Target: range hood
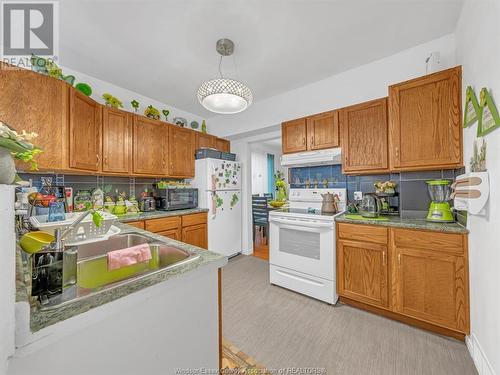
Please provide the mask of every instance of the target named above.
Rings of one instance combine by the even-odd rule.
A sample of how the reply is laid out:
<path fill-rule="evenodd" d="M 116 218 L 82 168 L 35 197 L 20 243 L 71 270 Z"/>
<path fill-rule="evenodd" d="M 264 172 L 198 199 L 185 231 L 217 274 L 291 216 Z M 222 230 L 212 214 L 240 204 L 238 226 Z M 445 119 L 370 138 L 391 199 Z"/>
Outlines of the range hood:
<path fill-rule="evenodd" d="M 302 167 L 309 166 L 326 165 L 341 164 L 341 148 L 333 148 L 324 150 L 301 152 L 300 153 L 286 154 L 281 156 L 281 165 L 285 167 Z"/>

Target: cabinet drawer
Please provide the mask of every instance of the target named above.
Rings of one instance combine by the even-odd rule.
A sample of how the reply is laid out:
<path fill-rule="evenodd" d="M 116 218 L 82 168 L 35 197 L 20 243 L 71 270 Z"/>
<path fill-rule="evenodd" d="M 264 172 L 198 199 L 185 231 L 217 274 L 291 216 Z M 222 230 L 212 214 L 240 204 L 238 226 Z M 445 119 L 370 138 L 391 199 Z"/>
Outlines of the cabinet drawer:
<path fill-rule="evenodd" d="M 141 229 L 145 229 L 145 226 L 144 221 L 133 221 L 131 222 L 126 222 L 125 224 Z"/>
<path fill-rule="evenodd" d="M 152 232 L 160 232 L 167 231 L 181 227 L 181 218 L 177 216 L 174 217 L 170 217 L 155 219 L 150 219 L 145 222 L 145 229 Z"/>
<path fill-rule="evenodd" d="M 183 227 L 201 224 L 206 224 L 207 222 L 207 213 L 203 212 L 205 213 L 200 213 L 182 216 L 182 225 Z"/>
<path fill-rule="evenodd" d="M 463 235 L 452 233 L 441 233 L 429 231 L 425 231 L 401 229 L 393 229 L 393 237 L 394 245 L 399 248 L 404 248 L 428 250 L 434 251 L 445 252 L 461 256 L 464 255 L 464 248 Z"/>
<path fill-rule="evenodd" d="M 369 242 L 382 244 L 386 245 L 388 237 L 388 232 L 387 228 L 383 227 L 379 227 L 370 225 L 352 224 L 339 223 L 337 228 L 338 230 L 338 235 L 340 239 L 355 240 L 365 242 Z"/>

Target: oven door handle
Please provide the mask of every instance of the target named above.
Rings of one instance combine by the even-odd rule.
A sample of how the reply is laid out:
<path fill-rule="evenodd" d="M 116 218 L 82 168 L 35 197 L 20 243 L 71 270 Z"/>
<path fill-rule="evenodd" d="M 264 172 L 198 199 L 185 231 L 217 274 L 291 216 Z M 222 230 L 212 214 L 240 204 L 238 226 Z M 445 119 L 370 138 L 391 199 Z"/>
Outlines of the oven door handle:
<path fill-rule="evenodd" d="M 329 228 L 333 229 L 333 227 L 332 223 L 309 222 L 305 221 L 293 220 L 289 220 L 277 218 L 273 218 L 269 220 L 271 223 L 286 224 L 291 226 L 295 226 L 313 228 Z"/>

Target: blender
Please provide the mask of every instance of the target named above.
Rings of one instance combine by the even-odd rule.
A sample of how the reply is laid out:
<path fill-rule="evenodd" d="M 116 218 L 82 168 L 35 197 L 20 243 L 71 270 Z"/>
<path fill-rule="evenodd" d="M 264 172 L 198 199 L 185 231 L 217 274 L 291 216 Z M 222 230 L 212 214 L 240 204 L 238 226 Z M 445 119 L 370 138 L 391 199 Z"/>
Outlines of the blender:
<path fill-rule="evenodd" d="M 454 222 L 454 219 L 449 202 L 451 192 L 450 181 L 446 180 L 430 180 L 426 182 L 428 186 L 428 190 L 431 200 L 427 217 L 427 221 L 440 222 Z"/>

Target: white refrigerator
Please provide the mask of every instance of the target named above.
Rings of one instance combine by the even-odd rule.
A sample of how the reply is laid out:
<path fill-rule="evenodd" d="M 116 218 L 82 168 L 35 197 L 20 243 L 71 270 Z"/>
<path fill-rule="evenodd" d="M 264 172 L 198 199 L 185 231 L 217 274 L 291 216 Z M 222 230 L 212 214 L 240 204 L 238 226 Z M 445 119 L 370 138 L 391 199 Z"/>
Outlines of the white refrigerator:
<path fill-rule="evenodd" d="M 195 177 L 192 181 L 192 186 L 198 189 L 199 207 L 209 209 L 208 216 L 208 250 L 230 257 L 235 255 L 241 252 L 242 244 L 241 228 L 242 224 L 241 181 L 241 163 L 217 159 L 206 158 L 195 160 Z"/>

